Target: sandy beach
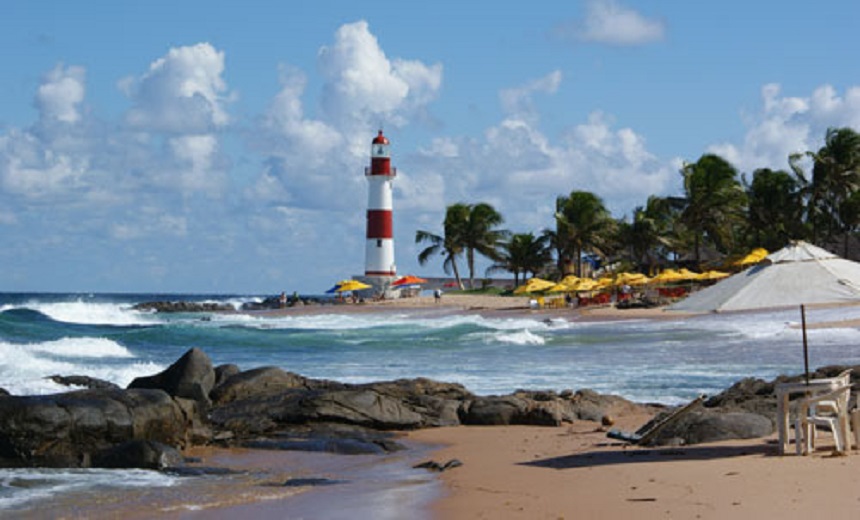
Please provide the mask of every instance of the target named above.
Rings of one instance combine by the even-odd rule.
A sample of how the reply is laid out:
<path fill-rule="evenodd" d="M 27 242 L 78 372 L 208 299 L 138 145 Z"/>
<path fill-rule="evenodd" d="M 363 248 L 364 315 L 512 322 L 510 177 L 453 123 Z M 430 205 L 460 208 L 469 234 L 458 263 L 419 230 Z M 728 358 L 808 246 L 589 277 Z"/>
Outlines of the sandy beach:
<path fill-rule="evenodd" d="M 432 456 L 441 463 L 456 457 L 464 465 L 440 474 L 449 493 L 431 507 L 435 519 L 506 518 L 545 519 L 599 518 L 608 519 L 682 519 L 767 518 L 800 519 L 822 515 L 834 519 L 857 518 L 860 498 L 860 454 L 835 457 L 828 451 L 830 439 L 822 440 L 822 450 L 810 456 L 778 455 L 774 438 L 734 441 L 675 448 L 645 448 L 626 446 L 607 438 L 597 423 L 583 422 L 555 428 L 527 427 L 455 427 L 414 432 L 410 436 L 417 440 L 445 445 Z M 621 428 L 635 430 L 646 417 L 622 417 Z"/>

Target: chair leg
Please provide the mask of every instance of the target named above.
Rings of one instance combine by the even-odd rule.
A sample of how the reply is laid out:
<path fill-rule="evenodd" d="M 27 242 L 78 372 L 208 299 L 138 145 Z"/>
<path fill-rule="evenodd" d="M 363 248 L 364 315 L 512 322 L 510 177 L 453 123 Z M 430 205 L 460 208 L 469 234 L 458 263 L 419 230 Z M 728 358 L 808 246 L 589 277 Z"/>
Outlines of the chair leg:
<path fill-rule="evenodd" d="M 860 408 L 851 411 L 851 427 L 853 431 L 855 443 L 855 448 L 860 450 Z"/>
<path fill-rule="evenodd" d="M 803 455 L 807 437 L 805 430 L 805 426 L 803 419 L 799 416 L 795 421 L 795 446 L 797 455 Z"/>

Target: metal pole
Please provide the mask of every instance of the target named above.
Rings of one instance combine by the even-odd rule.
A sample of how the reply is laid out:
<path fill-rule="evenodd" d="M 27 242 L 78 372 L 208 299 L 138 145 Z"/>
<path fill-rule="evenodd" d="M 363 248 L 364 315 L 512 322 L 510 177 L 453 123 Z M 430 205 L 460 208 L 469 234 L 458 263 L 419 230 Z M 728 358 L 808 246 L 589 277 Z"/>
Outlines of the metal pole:
<path fill-rule="evenodd" d="M 800 307 L 801 313 L 802 323 L 803 345 L 804 365 L 805 381 L 808 386 L 809 384 L 809 368 L 808 347 L 807 334 L 805 312 L 805 307 L 802 303 Z"/>

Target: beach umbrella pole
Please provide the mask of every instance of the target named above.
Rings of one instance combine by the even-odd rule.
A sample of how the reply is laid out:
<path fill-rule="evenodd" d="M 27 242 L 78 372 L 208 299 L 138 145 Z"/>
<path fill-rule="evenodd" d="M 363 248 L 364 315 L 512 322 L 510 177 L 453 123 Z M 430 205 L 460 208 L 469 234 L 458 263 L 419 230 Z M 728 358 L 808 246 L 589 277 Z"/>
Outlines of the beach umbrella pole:
<path fill-rule="evenodd" d="M 800 309 L 801 313 L 803 346 L 804 364 L 805 381 L 808 386 L 809 384 L 809 368 L 808 347 L 807 334 L 805 312 L 805 306 L 801 303 Z"/>

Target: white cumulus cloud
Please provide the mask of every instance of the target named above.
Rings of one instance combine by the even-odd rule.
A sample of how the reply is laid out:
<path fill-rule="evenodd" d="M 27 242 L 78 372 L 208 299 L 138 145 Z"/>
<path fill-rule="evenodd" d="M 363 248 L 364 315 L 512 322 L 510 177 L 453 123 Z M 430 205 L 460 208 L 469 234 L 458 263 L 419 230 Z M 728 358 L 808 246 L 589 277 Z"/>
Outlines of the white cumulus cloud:
<path fill-rule="evenodd" d="M 132 126 L 141 130 L 177 133 L 204 133 L 227 124 L 229 118 L 224 105 L 230 100 L 226 84 L 221 76 L 224 70 L 224 54 L 207 43 L 200 43 L 195 45 L 170 49 L 167 55 L 154 61 L 147 72 L 138 79 L 124 82 L 123 87 L 134 103 L 133 108 L 127 113 L 126 120 Z"/>
<path fill-rule="evenodd" d="M 751 172 L 758 168 L 787 169 L 789 155 L 818 149 L 822 144 L 828 127 L 848 126 L 856 129 L 860 127 L 860 87 L 849 87 L 842 96 L 830 85 L 822 85 L 806 96 L 783 96 L 781 85 L 774 83 L 764 85 L 761 90 L 761 108 L 745 118 L 746 133 L 741 143 L 718 143 L 709 147 L 708 151 L 721 155 L 743 172 Z"/>
<path fill-rule="evenodd" d="M 79 106 L 85 98 L 85 70 L 81 67 L 76 66 L 64 67 L 59 63 L 55 68 L 46 75 L 43 82 L 38 88 L 35 101 L 36 106 L 42 118 L 69 123 L 77 123 L 80 119 Z"/>
<path fill-rule="evenodd" d="M 584 19 L 563 26 L 558 29 L 558 33 L 565 39 L 572 38 L 581 41 L 623 46 L 639 45 L 659 41 L 664 38 L 665 30 L 665 25 L 662 21 L 648 18 L 634 10 L 623 6 L 614 0 L 589 0 L 586 6 L 586 14 Z"/>

